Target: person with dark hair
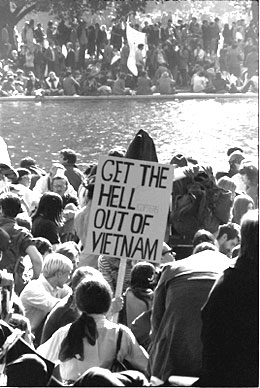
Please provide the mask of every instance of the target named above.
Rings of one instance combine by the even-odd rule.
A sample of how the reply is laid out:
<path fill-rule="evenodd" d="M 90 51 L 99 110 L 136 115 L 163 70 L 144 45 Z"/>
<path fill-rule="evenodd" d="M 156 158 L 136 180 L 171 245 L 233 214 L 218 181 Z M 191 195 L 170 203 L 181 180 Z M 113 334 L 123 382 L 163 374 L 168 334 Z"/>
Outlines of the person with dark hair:
<path fill-rule="evenodd" d="M 130 285 L 124 294 L 124 304 L 122 309 L 119 314 L 119 321 L 123 323 L 129 327 L 134 320 L 136 318 L 145 311 L 149 311 L 152 307 L 153 295 L 153 289 L 155 285 L 155 268 L 153 264 L 146 262 L 139 262 L 133 266 L 131 272 Z"/>
<path fill-rule="evenodd" d="M 243 182 L 246 186 L 245 190 L 246 194 L 250 196 L 253 199 L 255 207 L 258 207 L 258 192 L 259 186 L 258 188 L 259 178 L 259 173 L 258 169 L 252 162 L 248 161 L 243 161 L 240 167 L 239 173 Z"/>
<path fill-rule="evenodd" d="M 233 217 L 232 218 L 232 222 L 233 222 L 239 225 L 244 214 L 249 210 L 251 210 L 255 208 L 254 202 L 252 198 L 246 194 L 240 194 L 235 197 L 232 210 Z"/>
<path fill-rule="evenodd" d="M 116 352 L 116 345 L 119 328 L 118 324 L 108 321 L 106 315 L 110 307 L 112 298 L 112 293 L 108 283 L 104 280 L 89 278 L 85 278 L 79 284 L 76 289 L 75 298 L 77 308 L 81 311 L 81 315 L 76 321 L 61 328 L 53 334 L 49 340 L 38 347 L 37 352 L 44 357 L 53 362 L 60 362 L 60 370 L 61 378 L 67 382 L 74 382 L 88 369 L 95 366 L 110 369 L 112 365 Z M 123 332 L 120 351 L 118 356 L 121 361 L 125 359 L 130 362 L 135 368 L 144 372 L 146 371 L 148 356 L 147 352 L 139 346 L 132 332 L 126 326 L 120 325 Z"/>
<path fill-rule="evenodd" d="M 195 251 L 197 246 L 202 243 L 208 243 L 214 246 L 216 246 L 216 239 L 214 235 L 210 232 L 204 229 L 199 229 L 195 234 L 193 238 L 192 244 L 193 246 L 193 253 L 197 253 Z"/>
<path fill-rule="evenodd" d="M 251 210 L 243 216 L 241 223 L 241 245 L 238 258 L 234 266 L 228 268 L 216 282 L 202 310 L 202 332 L 201 336 L 203 345 L 202 370 L 200 374 L 200 379 L 195 385 L 201 387 L 255 387 L 259 385 L 259 218 L 257 210 Z"/>
<path fill-rule="evenodd" d="M 217 245 L 220 252 L 229 257 L 231 257 L 232 251 L 239 243 L 240 239 L 240 226 L 235 223 L 231 223 L 220 225 L 218 229 L 216 240 Z"/>
<path fill-rule="evenodd" d="M 31 173 L 31 180 L 30 189 L 33 189 L 38 179 L 43 176 L 47 174 L 46 173 L 43 169 L 38 166 L 37 166 L 36 162 L 33 158 L 29 157 L 24 157 L 20 162 L 20 167 L 23 168 L 28 169 Z"/>
<path fill-rule="evenodd" d="M 84 178 L 84 174 L 80 171 L 76 165 L 77 157 L 77 155 L 75 151 L 71 149 L 67 148 L 61 150 L 59 154 L 60 156 L 60 160 L 61 164 L 65 167 L 65 174 L 68 179 L 70 184 L 71 184 L 77 193 L 78 189 Z"/>
<path fill-rule="evenodd" d="M 26 229 L 22 227 L 19 227 L 15 219 L 18 214 L 21 210 L 21 201 L 17 195 L 9 193 L 1 196 L 0 201 L 1 211 L 2 213 L 0 217 L 0 226 L 4 231 L 8 233 L 11 239 L 11 244 L 3 253 L 2 259 L 0 262 L 0 269 L 6 269 L 9 273 L 14 273 L 16 267 L 21 258 L 27 254 L 28 254 L 32 262 L 33 276 L 34 278 L 38 278 L 42 269 L 42 257 L 41 255 L 35 246 L 32 234 Z"/>
<path fill-rule="evenodd" d="M 48 239 L 53 246 L 60 244 L 59 227 L 62 226 L 62 219 L 63 203 L 62 199 L 60 195 L 52 192 L 48 192 L 43 194 L 40 200 L 36 211 L 32 219 L 32 233 L 34 237 L 44 237 Z"/>
<path fill-rule="evenodd" d="M 62 83 L 63 85 L 64 95 L 70 95 L 68 96 L 79 95 L 80 93 L 80 85 L 72 75 L 72 73 L 71 69 L 67 69 L 66 72 L 65 76 L 63 79 Z"/>
<path fill-rule="evenodd" d="M 143 70 L 142 69 L 139 73 L 139 76 L 137 80 L 137 85 L 136 94 L 139 95 L 150 95 L 153 93 L 152 90 L 152 83 L 151 79 L 147 76 L 147 72 Z"/>
<path fill-rule="evenodd" d="M 51 242 L 50 244 L 49 240 L 43 237 L 38 237 L 33 239 L 34 242 L 36 247 L 43 257 L 43 259 L 44 259 L 46 255 L 53 252 L 53 248 Z"/>

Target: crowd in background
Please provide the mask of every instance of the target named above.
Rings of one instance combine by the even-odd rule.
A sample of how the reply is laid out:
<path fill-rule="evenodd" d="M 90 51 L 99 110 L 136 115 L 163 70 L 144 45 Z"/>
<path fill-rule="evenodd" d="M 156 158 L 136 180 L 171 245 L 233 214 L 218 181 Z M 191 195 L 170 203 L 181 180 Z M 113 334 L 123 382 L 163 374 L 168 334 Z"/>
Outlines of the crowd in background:
<path fill-rule="evenodd" d="M 99 24 L 89 25 L 83 20 L 74 20 L 69 24 L 63 20 L 57 23 L 50 20 L 46 29 L 39 23 L 35 26 L 33 19 L 26 21 L 20 36 L 16 31 L 12 40 L 7 25 L 2 28 L 0 37 L 1 69 L 1 88 L 0 92 L 1 96 L 24 95 L 87 95 L 112 94 L 170 94 L 180 90 L 212 93 L 258 91 L 258 26 L 252 21 L 247 25 L 243 19 L 222 26 L 218 16 L 212 21 L 200 21 L 193 17 L 188 24 L 181 20 L 173 24 L 172 20 L 168 20 L 167 26 L 163 27 L 160 22 L 131 25 L 137 30 L 146 33 L 146 45 L 139 44 L 135 54 L 138 76 L 134 76 L 127 67 L 129 52 L 125 24 L 121 22 L 114 23 L 111 28 Z"/>

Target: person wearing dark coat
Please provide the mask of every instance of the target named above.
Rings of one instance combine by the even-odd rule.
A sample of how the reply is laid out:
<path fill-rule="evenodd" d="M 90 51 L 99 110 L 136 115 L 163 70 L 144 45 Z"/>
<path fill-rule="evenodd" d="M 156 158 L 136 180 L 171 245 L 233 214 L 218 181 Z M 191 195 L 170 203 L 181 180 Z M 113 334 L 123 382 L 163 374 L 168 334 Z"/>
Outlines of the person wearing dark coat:
<path fill-rule="evenodd" d="M 202 310 L 202 332 L 201 336 L 203 345 L 202 372 L 196 386 L 203 387 L 252 387 L 259 386 L 259 223 L 257 210 L 251 210 L 243 216 L 241 223 L 241 243 L 239 255 L 234 266 L 229 267 L 216 282 Z"/>
<path fill-rule="evenodd" d="M 230 260 L 226 256 L 215 250 L 205 250 L 192 255 L 187 258 L 165 265 L 159 281 L 154 293 L 154 299 L 151 320 L 151 345 L 149 349 L 150 358 L 149 359 L 148 370 L 150 377 L 157 380 L 159 384 L 166 383 L 172 375 L 198 377 L 201 370 L 202 362 L 202 344 L 200 336 L 202 323 L 201 318 L 201 310 L 215 281 L 222 272 L 229 266 Z"/>

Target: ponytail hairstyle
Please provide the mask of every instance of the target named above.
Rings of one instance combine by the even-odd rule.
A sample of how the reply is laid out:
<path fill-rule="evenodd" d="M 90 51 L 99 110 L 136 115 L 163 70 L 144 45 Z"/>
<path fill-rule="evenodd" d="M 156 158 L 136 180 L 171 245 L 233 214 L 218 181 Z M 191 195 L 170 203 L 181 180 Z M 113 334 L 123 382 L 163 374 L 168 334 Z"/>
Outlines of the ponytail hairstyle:
<path fill-rule="evenodd" d="M 74 358 L 84 361 L 83 339 L 86 338 L 90 345 L 94 346 L 98 337 L 98 333 L 95 320 L 90 314 L 103 314 L 107 313 L 110 307 L 112 299 L 112 292 L 108 283 L 102 279 L 95 279 L 88 277 L 82 280 L 77 287 L 75 293 L 75 299 L 77 307 L 82 313 L 80 317 L 76 321 L 71 324 L 67 336 L 62 340 L 61 347 L 59 354 L 59 361 L 65 361 Z"/>

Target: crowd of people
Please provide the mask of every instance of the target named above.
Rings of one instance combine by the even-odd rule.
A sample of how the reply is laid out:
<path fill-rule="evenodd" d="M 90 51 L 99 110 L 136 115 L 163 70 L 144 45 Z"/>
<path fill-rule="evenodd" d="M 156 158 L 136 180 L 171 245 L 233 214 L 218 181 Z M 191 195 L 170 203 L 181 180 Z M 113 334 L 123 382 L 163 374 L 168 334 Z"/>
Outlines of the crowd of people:
<path fill-rule="evenodd" d="M 258 218 L 258 168 L 240 147 L 231 147 L 227 153 L 230 171 L 219 171 L 211 177 L 215 185 L 228 200 L 223 222 L 214 223 L 214 231 L 202 220 L 189 241 L 189 252 L 177 250 L 176 238 L 177 224 L 169 217 L 159 263 L 127 261 L 122 294 L 119 298 L 115 293 L 120 262 L 120 258 L 93 254 L 85 249 L 86 236 L 89 231 L 89 217 L 94 191 L 97 164 L 89 165 L 85 172 L 78 169 L 76 152 L 67 148 L 60 151 L 60 160 L 53 162 L 49 172 L 42 168 L 29 156 L 21 160 L 19 167 L 14 168 L 8 158 L 5 142 L 1 139 L 0 186 L 0 262 L 1 318 L 0 324 L 2 357 L 6 365 L 7 386 L 65 386 L 134 386 L 187 385 L 187 380 L 196 386 L 258 386 L 258 270 L 259 239 Z M 200 168 L 198 161 L 177 154 L 169 162 L 186 175 L 173 183 L 173 194 L 177 192 L 176 185 L 184 184 L 192 172 L 200 172 L 200 179 L 211 176 L 209 170 Z M 124 158 L 130 154 L 120 148 L 110 150 L 109 155 Z M 19 342 L 9 340 L 15 329 L 20 329 Z M 115 357 L 126 370 L 114 369 Z M 170 210 L 175 202 L 174 194 L 169 201 Z M 118 324 L 113 318 L 118 314 Z M 12 353 L 8 346 L 17 351 Z M 8 350 L 4 357 L 3 349 Z"/>
<path fill-rule="evenodd" d="M 135 53 L 135 59 L 138 75 L 133 75 L 127 65 L 130 50 L 126 35 L 126 23 L 116 22 L 109 28 L 102 24 L 89 25 L 83 20 L 76 19 L 69 23 L 62 20 L 58 23 L 49 20 L 46 32 L 40 22 L 35 26 L 33 19 L 26 21 L 20 37 L 17 30 L 12 40 L 7 24 L 1 29 L 0 46 L 1 59 L 0 66 L 1 83 L 0 96 L 31 95 L 100 95 L 151 94 L 155 93 L 172 94 L 179 90 L 198 92 L 218 93 L 258 91 L 258 26 L 252 20 L 247 26 L 244 18 L 222 26 L 218 16 L 212 21 L 205 20 L 199 21 L 193 16 L 190 22 L 179 21 L 174 24 L 170 18 L 166 27 L 159 22 L 155 23 L 133 24 L 133 28 L 146 34 L 146 45 L 139 43 Z"/>

